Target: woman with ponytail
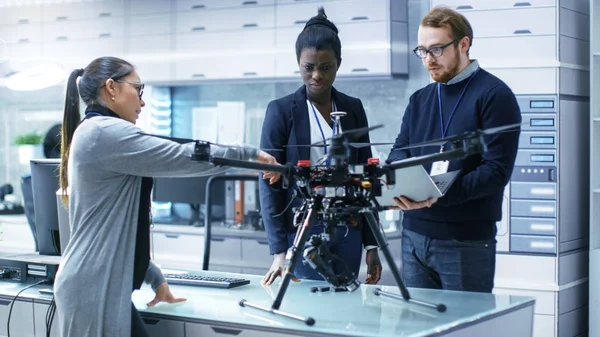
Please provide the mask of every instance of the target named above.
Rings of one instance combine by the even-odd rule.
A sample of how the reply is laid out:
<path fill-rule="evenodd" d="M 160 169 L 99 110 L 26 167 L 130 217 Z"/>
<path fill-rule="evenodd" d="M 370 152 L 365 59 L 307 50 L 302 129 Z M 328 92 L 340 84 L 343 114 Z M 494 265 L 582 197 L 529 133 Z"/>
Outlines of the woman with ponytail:
<path fill-rule="evenodd" d="M 61 264 L 54 283 L 55 298 L 61 337 L 147 336 L 143 322 L 131 300 L 132 291 L 141 287 L 144 282 L 150 284 L 156 295 L 148 305 L 152 306 L 161 301 L 172 303 L 186 300 L 172 295 L 160 269 L 150 261 L 149 238 L 152 177 L 200 176 L 219 173 L 225 170 L 206 163 L 191 162 L 190 158 L 194 150 L 194 143 L 182 145 L 168 140 L 142 134 L 134 123 L 145 104 L 142 98 L 144 86 L 134 67 L 126 61 L 112 57 L 102 57 L 93 61 L 84 69 L 74 70 L 68 79 L 61 142 L 60 186 L 63 192 L 63 201 L 68 204 L 71 234 L 69 242 L 62 255 Z M 275 159 L 265 152 L 248 148 L 212 148 L 212 155 L 241 160 L 254 160 L 265 163 L 276 163 Z M 85 117 L 81 119 L 79 103 L 80 99 L 86 104 Z M 275 182 L 280 175 L 266 172 L 265 179 Z"/>
<path fill-rule="evenodd" d="M 327 19 L 324 9 L 320 7 L 317 15 L 308 21 L 296 41 L 296 54 L 300 74 L 304 84 L 294 93 L 270 102 L 268 105 L 261 135 L 261 148 L 285 150 L 272 153 L 279 163 L 295 163 L 299 160 L 310 160 L 312 166 L 327 164 L 322 161 L 327 149 L 323 147 L 308 147 L 309 144 L 324 141 L 331 136 L 336 128 L 330 114 L 335 111 L 346 112 L 345 116 L 341 118 L 341 129 L 347 130 L 369 126 L 361 100 L 338 92 L 332 85 L 342 61 L 341 54 L 341 44 L 336 26 Z M 274 258 L 271 268 L 263 278 L 263 283 L 269 285 L 278 277 L 282 275 L 286 252 L 294 242 L 296 230 L 293 223 L 293 207 L 287 207 L 290 203 L 294 206 L 299 206 L 303 200 L 294 197 L 291 190 L 281 189 L 278 184 L 272 185 L 260 180 L 259 185 L 261 211 L 268 236 L 270 251 Z M 345 270 L 358 276 L 360 268 L 363 246 L 366 250 L 367 276 L 365 283 L 374 284 L 379 281 L 382 270 L 375 239 L 364 218 L 360 218 L 355 224 L 340 225 L 331 239 L 331 252 L 342 259 L 336 260 L 330 266 L 338 276 Z M 322 276 L 309 266 L 301 262 L 296 264 L 294 282 L 301 278 L 323 280 Z M 366 164 L 371 155 L 370 146 L 359 149 L 351 149 L 349 164 Z M 323 224 L 314 225 L 312 234 L 324 233 Z M 369 135 L 367 133 L 356 141 L 370 143 Z M 285 216 L 275 216 L 283 212 Z"/>

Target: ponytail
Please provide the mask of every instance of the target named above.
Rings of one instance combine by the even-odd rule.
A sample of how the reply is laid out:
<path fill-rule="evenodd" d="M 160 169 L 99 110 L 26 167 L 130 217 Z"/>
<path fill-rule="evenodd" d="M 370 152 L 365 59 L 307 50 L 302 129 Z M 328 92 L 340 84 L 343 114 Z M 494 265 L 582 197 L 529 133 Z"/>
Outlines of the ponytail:
<path fill-rule="evenodd" d="M 88 105 L 96 103 L 100 103 L 99 94 L 100 90 L 108 79 L 118 80 L 130 74 L 134 71 L 134 66 L 130 63 L 119 58 L 111 57 L 101 57 L 94 60 L 84 69 L 73 70 L 68 79 L 67 84 L 65 107 L 63 121 L 61 131 L 61 158 L 59 182 L 62 193 L 62 200 L 64 204 L 68 201 L 67 195 L 68 181 L 67 166 L 69 158 L 70 148 L 74 133 L 81 120 L 79 102 L 81 97 L 84 103 Z"/>
<path fill-rule="evenodd" d="M 67 192 L 68 182 L 67 165 L 69 157 L 69 151 L 74 132 L 81 120 L 79 102 L 78 77 L 83 76 L 84 72 L 84 69 L 73 70 L 68 79 L 67 85 L 64 114 L 61 132 L 61 152 L 60 175 L 59 179 L 62 192 L 62 199 L 63 203 L 67 203 Z"/>

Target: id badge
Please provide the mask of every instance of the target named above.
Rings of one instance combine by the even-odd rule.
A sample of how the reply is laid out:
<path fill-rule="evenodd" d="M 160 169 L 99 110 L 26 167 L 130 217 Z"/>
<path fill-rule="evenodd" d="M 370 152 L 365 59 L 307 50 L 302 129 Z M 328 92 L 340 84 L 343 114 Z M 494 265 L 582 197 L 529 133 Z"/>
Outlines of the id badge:
<path fill-rule="evenodd" d="M 434 176 L 442 174 L 447 173 L 449 164 L 449 161 L 437 161 L 432 164 L 430 176 Z"/>

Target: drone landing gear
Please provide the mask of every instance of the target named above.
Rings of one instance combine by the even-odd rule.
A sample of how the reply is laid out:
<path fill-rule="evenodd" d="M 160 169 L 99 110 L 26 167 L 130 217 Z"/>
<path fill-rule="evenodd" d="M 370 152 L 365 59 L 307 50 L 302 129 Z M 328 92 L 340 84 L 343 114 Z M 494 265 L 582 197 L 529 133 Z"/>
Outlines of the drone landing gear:
<path fill-rule="evenodd" d="M 400 295 L 382 290 L 379 288 L 374 289 L 374 295 L 381 296 L 401 300 L 409 303 L 435 309 L 440 312 L 444 312 L 447 307 L 443 304 L 436 304 L 414 299 L 410 295 L 407 289 L 401 279 L 399 272 L 383 236 L 380 231 L 378 224 L 372 212 L 368 211 L 363 213 L 365 216 L 368 224 L 375 237 L 380 249 L 381 250 L 393 276 L 400 290 Z"/>
<path fill-rule="evenodd" d="M 301 226 L 299 228 L 293 244 L 288 251 L 286 257 L 286 264 L 284 268 L 283 276 L 281 284 L 271 308 L 268 308 L 250 303 L 243 299 L 238 304 L 243 307 L 246 306 L 274 314 L 301 321 L 310 326 L 315 325 L 315 319 L 311 317 L 304 317 L 287 313 L 279 310 L 283 298 L 291 280 L 296 264 L 301 257 L 311 232 L 311 228 L 315 221 L 321 206 L 322 196 L 317 196 L 314 203 L 310 207 Z"/>
<path fill-rule="evenodd" d="M 279 310 L 283 298 L 291 280 L 295 266 L 301 256 L 307 241 L 310 236 L 311 228 L 316 219 L 316 215 L 320 210 L 322 197 L 318 196 L 314 202 L 309 208 L 303 223 L 298 230 L 294 243 L 287 253 L 283 279 L 273 304 L 270 308 L 250 303 L 243 299 L 238 304 L 243 307 L 249 307 L 296 320 L 301 321 L 310 326 L 315 325 L 315 319 L 311 317 L 304 317 L 284 312 Z M 381 251 L 400 290 L 400 295 L 382 290 L 379 288 L 374 289 L 374 295 L 398 299 L 413 304 L 435 309 L 440 312 L 444 312 L 447 307 L 443 304 L 436 304 L 414 299 L 410 295 L 401 278 L 392 256 L 388 248 L 374 216 L 371 211 L 363 212 L 365 216 L 368 224 L 373 233 Z"/>

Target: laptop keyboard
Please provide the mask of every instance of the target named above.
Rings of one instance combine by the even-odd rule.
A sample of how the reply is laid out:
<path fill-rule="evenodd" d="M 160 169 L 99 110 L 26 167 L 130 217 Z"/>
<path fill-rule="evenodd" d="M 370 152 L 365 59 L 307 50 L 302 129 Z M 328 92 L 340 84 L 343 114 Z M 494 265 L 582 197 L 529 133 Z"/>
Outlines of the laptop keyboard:
<path fill-rule="evenodd" d="M 447 185 L 448 185 L 448 181 L 446 180 L 438 180 L 440 181 L 435 181 L 436 186 L 437 186 L 440 191 L 444 191 Z"/>
<path fill-rule="evenodd" d="M 213 277 L 190 274 L 164 274 L 165 278 L 169 284 L 178 285 L 184 285 L 204 287 L 221 288 L 233 288 L 249 284 L 251 280 L 239 278 Z"/>

